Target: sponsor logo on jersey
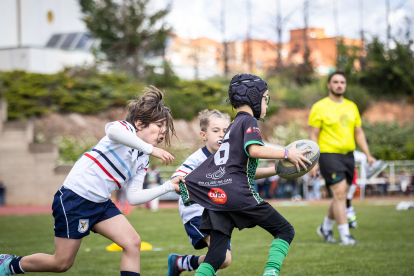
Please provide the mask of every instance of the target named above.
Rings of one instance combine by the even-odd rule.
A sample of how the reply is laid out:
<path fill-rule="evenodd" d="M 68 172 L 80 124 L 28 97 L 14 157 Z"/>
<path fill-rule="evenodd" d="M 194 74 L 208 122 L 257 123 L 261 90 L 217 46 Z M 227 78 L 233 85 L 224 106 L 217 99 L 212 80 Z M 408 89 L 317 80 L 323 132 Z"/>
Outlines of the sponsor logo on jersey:
<path fill-rule="evenodd" d="M 344 114 L 340 116 L 340 122 L 342 126 L 346 127 L 350 125 L 350 120 L 347 114 Z"/>
<path fill-rule="evenodd" d="M 227 200 L 227 196 L 225 192 L 221 189 L 217 188 L 213 188 L 209 191 L 208 196 L 214 203 L 219 204 L 224 204 Z"/>
<path fill-rule="evenodd" d="M 144 167 L 144 163 L 143 163 L 139 166 L 138 167 L 136 171 L 136 173 L 141 169 Z"/>
<path fill-rule="evenodd" d="M 80 233 L 84 233 L 88 230 L 89 226 L 89 219 L 80 219 L 79 221 L 78 230 Z"/>
<path fill-rule="evenodd" d="M 246 133 L 251 133 L 252 132 L 252 128 L 250 126 L 246 131 Z"/>
<path fill-rule="evenodd" d="M 253 132 L 255 132 L 259 134 L 261 138 L 262 136 L 259 128 L 255 127 L 253 128 Z"/>
<path fill-rule="evenodd" d="M 223 177 L 225 173 L 225 169 L 224 167 L 220 167 L 219 170 L 216 171 L 212 173 L 207 174 L 206 177 L 209 178 L 215 179 L 219 179 Z"/>

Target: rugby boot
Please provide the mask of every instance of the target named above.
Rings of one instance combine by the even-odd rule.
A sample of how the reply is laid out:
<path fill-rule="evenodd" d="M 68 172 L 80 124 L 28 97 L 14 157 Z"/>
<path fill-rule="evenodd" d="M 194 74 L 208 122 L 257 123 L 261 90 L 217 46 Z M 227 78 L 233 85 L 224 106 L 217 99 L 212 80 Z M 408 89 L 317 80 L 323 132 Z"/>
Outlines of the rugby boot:
<path fill-rule="evenodd" d="M 348 222 L 350 228 L 355 228 L 356 230 L 357 226 L 356 215 L 353 206 L 350 206 L 350 207 L 346 209 L 347 216 Z"/>
<path fill-rule="evenodd" d="M 332 230 L 328 231 L 324 231 L 322 228 L 322 226 L 320 226 L 317 228 L 317 232 L 318 234 L 325 242 L 330 243 L 336 243 L 337 241 L 337 240 L 333 238 L 333 232 Z"/>
<path fill-rule="evenodd" d="M 0 276 L 10 276 L 12 275 L 9 268 L 9 265 L 11 261 L 15 256 L 16 255 L 0 254 Z"/>
<path fill-rule="evenodd" d="M 181 256 L 182 255 L 174 254 L 170 254 L 168 260 L 168 269 L 167 276 L 175 276 L 180 275 L 182 271 L 178 268 L 178 264 L 177 261 Z"/>

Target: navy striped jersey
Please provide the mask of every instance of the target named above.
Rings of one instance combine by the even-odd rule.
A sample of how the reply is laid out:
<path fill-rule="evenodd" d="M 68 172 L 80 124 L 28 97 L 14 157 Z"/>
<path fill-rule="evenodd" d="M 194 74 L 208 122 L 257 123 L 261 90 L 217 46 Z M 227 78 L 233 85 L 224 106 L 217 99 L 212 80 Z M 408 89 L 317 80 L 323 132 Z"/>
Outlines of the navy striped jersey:
<path fill-rule="evenodd" d="M 263 145 L 261 134 L 257 121 L 254 117 L 245 112 L 238 112 L 235 119 L 228 128 L 218 151 L 185 177 L 185 183 L 180 183 L 181 195 L 182 199 L 185 205 L 190 205 L 195 202 L 210 210 L 217 211 L 233 211 L 240 210 L 257 205 L 263 201 L 254 189 L 254 177 L 258 163 L 258 159 L 253 158 L 249 155 L 247 147 L 253 144 Z"/>

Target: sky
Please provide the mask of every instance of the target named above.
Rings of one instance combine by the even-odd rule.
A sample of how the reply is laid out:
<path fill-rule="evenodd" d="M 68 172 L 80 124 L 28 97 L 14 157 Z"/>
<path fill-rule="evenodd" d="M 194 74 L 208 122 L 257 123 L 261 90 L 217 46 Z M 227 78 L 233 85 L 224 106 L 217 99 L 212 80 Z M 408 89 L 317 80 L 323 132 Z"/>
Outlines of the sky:
<path fill-rule="evenodd" d="M 244 40 L 247 36 L 248 24 L 247 7 L 250 6 L 251 20 L 251 38 L 256 39 L 265 39 L 277 42 L 276 27 L 276 15 L 277 11 L 276 4 L 277 0 L 151 0 L 152 10 L 165 7 L 168 3 L 172 3 L 172 10 L 165 20 L 172 26 L 175 33 L 184 38 L 190 38 L 207 37 L 217 41 L 223 41 L 223 36 L 220 29 L 221 8 L 224 1 L 226 26 L 225 39 L 229 41 L 238 40 Z M 362 2 L 363 19 L 361 24 L 368 39 L 374 36 L 378 36 L 385 41 L 386 35 L 386 0 L 309 0 L 309 27 L 325 28 L 325 36 L 332 37 L 339 35 L 348 38 L 360 38 L 361 21 L 360 4 Z M 289 42 L 289 30 L 304 27 L 303 0 L 280 0 L 282 16 L 284 23 L 282 42 Z M 406 25 L 405 17 L 413 18 L 411 29 L 414 34 L 414 0 L 390 0 L 390 13 L 391 31 L 393 35 L 397 35 Z M 334 4 L 337 8 L 337 29 L 334 18 Z"/>

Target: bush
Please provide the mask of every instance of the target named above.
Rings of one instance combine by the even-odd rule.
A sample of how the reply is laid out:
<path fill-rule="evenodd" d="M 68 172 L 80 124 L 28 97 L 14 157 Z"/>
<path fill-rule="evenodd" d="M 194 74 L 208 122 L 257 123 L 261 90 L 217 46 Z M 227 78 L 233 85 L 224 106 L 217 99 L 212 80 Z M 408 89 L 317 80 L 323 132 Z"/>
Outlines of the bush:
<path fill-rule="evenodd" d="M 51 111 L 63 112 L 96 113 L 105 109 L 113 105 L 125 105 L 128 100 L 132 98 L 142 90 L 143 84 L 128 79 L 125 75 L 119 74 L 98 74 L 95 70 L 77 69 L 68 69 L 64 71 L 53 75 L 30 73 L 19 71 L 5 72 L 0 75 L 0 95 L 8 101 L 8 115 L 9 119 L 22 119 L 33 116 L 39 116 Z"/>
<path fill-rule="evenodd" d="M 269 93 L 272 99 L 278 107 L 297 108 L 310 108 L 315 103 L 323 98 L 328 96 L 328 90 L 326 86 L 327 81 L 326 77 L 319 78 L 316 82 L 302 86 L 300 86 L 294 83 L 283 83 L 279 77 L 275 77 L 268 80 L 269 89 Z M 367 90 L 362 87 L 354 85 L 348 85 L 345 95 L 346 98 L 354 102 L 358 107 L 360 113 L 363 113 L 368 107 L 370 99 Z"/>
<path fill-rule="evenodd" d="M 371 153 L 376 158 L 387 160 L 407 160 L 414 159 L 414 136 L 411 134 L 414 133 L 414 125 L 413 123 L 402 126 L 395 122 L 393 123 L 382 123 L 378 122 L 374 125 L 365 120 L 363 123 L 363 127 Z"/>
<path fill-rule="evenodd" d="M 207 81 L 194 80 L 194 81 L 181 80 L 173 87 L 166 88 L 166 102 L 171 108 L 174 118 L 182 118 L 187 120 L 191 120 L 196 116 L 198 112 L 207 108 L 210 109 L 216 109 L 222 112 L 228 113 L 234 117 L 230 103 L 226 102 L 227 95 L 227 91 L 220 83 L 211 81 L 207 82 Z"/>
<path fill-rule="evenodd" d="M 59 155 L 58 164 L 74 164 L 84 153 L 89 151 L 93 147 L 96 145 L 97 141 L 93 138 L 85 138 L 66 136 L 60 136 L 55 138 L 55 142 L 58 146 L 59 150 Z"/>
<path fill-rule="evenodd" d="M 268 139 L 270 143 L 282 146 L 286 146 L 294 141 L 305 139 L 309 139 L 309 134 L 302 126 L 300 120 L 292 120 L 286 126 L 282 125 L 278 125 L 274 130 L 272 135 L 273 136 Z"/>

